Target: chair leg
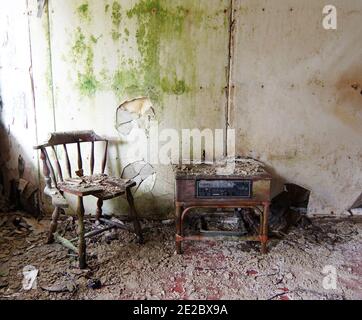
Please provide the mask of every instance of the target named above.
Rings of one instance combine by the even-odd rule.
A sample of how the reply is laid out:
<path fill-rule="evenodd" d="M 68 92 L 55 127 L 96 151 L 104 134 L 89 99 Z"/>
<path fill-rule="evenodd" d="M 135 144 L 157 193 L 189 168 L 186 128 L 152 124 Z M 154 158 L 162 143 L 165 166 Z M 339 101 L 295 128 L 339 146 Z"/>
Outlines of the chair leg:
<path fill-rule="evenodd" d="M 52 220 L 49 231 L 47 240 L 47 244 L 55 243 L 54 242 L 54 233 L 56 232 L 58 223 L 57 224 L 61 209 L 59 207 L 55 207 L 52 216 Z"/>
<path fill-rule="evenodd" d="M 176 244 L 176 250 L 177 254 L 182 254 L 182 242 L 180 238 L 181 236 L 182 238 L 181 221 L 181 217 L 182 211 L 183 211 L 181 206 L 176 205 Z"/>
<path fill-rule="evenodd" d="M 79 240 L 78 244 L 79 268 L 84 270 L 87 266 L 86 261 L 86 248 L 85 237 L 84 216 L 84 212 L 85 212 L 84 208 L 83 199 L 82 197 L 78 197 L 78 234 Z"/>
<path fill-rule="evenodd" d="M 98 219 L 102 218 L 102 213 L 103 199 L 99 198 L 97 202 L 96 220 L 100 220 Z"/>
<path fill-rule="evenodd" d="M 144 243 L 141 226 L 139 221 L 138 218 L 137 212 L 135 207 L 134 202 L 133 196 L 131 191 L 130 188 L 127 188 L 126 193 L 127 200 L 129 204 L 130 208 L 130 214 L 131 218 L 133 221 L 134 225 L 134 229 L 136 234 L 138 238 L 138 242 L 141 244 Z"/>
<path fill-rule="evenodd" d="M 265 204 L 264 203 L 263 222 L 261 239 L 261 252 L 262 254 L 266 254 L 267 252 L 268 234 L 268 225 L 269 207 L 269 203 Z"/>

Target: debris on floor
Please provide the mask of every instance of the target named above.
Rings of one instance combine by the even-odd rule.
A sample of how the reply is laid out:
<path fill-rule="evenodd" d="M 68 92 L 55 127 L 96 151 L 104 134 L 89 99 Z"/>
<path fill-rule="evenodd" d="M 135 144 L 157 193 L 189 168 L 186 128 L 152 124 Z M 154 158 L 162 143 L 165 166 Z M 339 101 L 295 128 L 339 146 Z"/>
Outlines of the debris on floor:
<path fill-rule="evenodd" d="M 3 212 L 9 212 L 14 210 L 14 206 L 9 203 L 8 199 L 4 196 L 2 192 L 3 188 L 1 184 L 0 185 L 0 213 Z"/>
<path fill-rule="evenodd" d="M 89 262 L 88 270 L 78 270 L 77 255 L 59 244 L 44 245 L 49 220 L 37 221 L 18 213 L 0 214 L 0 299 L 268 299 L 272 300 L 317 299 L 362 299 L 362 240 L 362 221 L 356 217 L 340 219 L 332 218 L 313 218 L 310 224 L 291 227 L 287 236 L 271 241 L 269 255 L 260 255 L 258 243 L 220 242 L 186 242 L 184 255 L 175 255 L 175 226 L 172 222 L 152 221 L 142 221 L 146 241 L 144 245 L 137 244 L 135 235 L 126 231 L 117 229 L 111 241 L 105 242 L 107 234 L 101 234 L 87 239 Z M 30 265 L 37 270 L 37 288 L 28 291 L 22 289 L 23 268 Z M 63 217 L 59 225 L 58 233 L 70 239 L 76 236 L 76 224 L 72 217 Z M 332 289 L 323 287 L 326 266 L 335 268 L 337 274 L 336 287 Z M 90 219 L 86 219 L 89 225 L 95 223 Z"/>

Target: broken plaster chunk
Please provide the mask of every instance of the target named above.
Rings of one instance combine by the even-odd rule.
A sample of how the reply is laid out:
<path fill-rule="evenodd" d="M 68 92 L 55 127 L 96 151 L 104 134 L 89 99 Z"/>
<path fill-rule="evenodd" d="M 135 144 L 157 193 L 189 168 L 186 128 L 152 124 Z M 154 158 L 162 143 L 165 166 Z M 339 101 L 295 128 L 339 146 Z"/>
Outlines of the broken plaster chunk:
<path fill-rule="evenodd" d="M 130 134 L 133 128 L 134 121 L 136 118 L 126 110 L 119 110 L 117 114 L 117 117 L 119 117 L 119 123 L 117 123 L 117 130 L 120 134 L 125 136 Z"/>
<path fill-rule="evenodd" d="M 24 290 L 28 291 L 32 289 L 36 289 L 37 287 L 37 279 L 38 271 L 34 266 L 30 265 L 23 267 L 23 273 L 24 279 L 23 277 L 22 285 Z"/>
<path fill-rule="evenodd" d="M 154 112 L 151 100 L 146 97 L 139 97 L 124 102 L 118 107 L 116 115 L 116 128 L 119 133 L 124 136 L 128 136 L 134 128 L 143 128 L 147 130 L 150 121 L 154 116 Z"/>
<path fill-rule="evenodd" d="M 119 107 L 119 109 L 127 110 L 129 112 L 134 114 L 138 114 L 140 116 L 144 115 L 146 112 L 152 109 L 152 104 L 151 100 L 147 97 L 139 97 L 123 102 Z"/>
<path fill-rule="evenodd" d="M 135 189 L 135 193 L 139 192 L 144 193 L 150 192 L 153 190 L 156 180 L 156 171 L 152 165 L 144 161 L 137 161 L 132 163 L 131 163 L 125 167 L 122 173 L 122 178 L 127 179 L 132 179 L 137 183 L 137 187 Z"/>

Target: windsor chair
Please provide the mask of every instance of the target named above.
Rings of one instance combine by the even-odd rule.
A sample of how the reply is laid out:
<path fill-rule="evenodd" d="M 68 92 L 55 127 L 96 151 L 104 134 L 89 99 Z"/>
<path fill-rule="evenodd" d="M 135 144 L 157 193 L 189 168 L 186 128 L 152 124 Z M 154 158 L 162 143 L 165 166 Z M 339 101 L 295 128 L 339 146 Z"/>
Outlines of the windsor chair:
<path fill-rule="evenodd" d="M 140 224 L 137 215 L 131 190 L 137 183 L 132 180 L 113 177 L 104 174 L 107 160 L 108 147 L 109 141 L 99 136 L 92 131 L 76 131 L 72 132 L 63 132 L 51 133 L 46 143 L 36 146 L 33 148 L 40 151 L 40 155 L 43 165 L 43 172 L 45 179 L 45 185 L 44 194 L 51 198 L 54 209 L 52 216 L 52 220 L 48 234 L 47 243 L 53 243 L 60 213 L 70 206 L 63 194 L 70 194 L 78 197 L 77 207 L 78 225 L 78 249 L 79 267 L 82 269 L 86 268 L 86 249 L 84 219 L 85 209 L 84 210 L 83 198 L 87 196 L 92 196 L 97 198 L 96 220 L 102 219 L 102 207 L 104 201 L 121 196 L 125 196 L 130 208 L 130 217 L 133 222 L 134 230 L 140 244 L 143 242 L 143 238 Z M 90 143 L 90 175 L 85 176 L 84 172 L 81 148 L 81 143 Z M 95 174 L 95 143 L 102 143 L 105 145 L 103 158 L 101 162 L 101 170 L 99 174 Z M 72 168 L 67 146 L 71 144 L 76 144 L 77 148 L 77 169 L 74 176 L 72 173 Z M 64 177 L 56 146 L 62 146 L 64 151 L 65 165 L 68 177 Z M 49 148 L 53 154 L 53 164 L 48 152 Z"/>

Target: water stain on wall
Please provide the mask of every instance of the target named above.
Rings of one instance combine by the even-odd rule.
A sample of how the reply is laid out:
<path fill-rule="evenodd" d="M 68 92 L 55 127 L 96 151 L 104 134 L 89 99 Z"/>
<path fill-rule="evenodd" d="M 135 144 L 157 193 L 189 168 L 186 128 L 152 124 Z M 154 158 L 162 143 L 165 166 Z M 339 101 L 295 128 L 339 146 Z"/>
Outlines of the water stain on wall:
<path fill-rule="evenodd" d="M 346 125 L 351 128 L 358 133 L 362 133 L 362 125 L 361 127 L 362 118 L 362 69 L 355 66 L 353 66 L 346 71 L 339 79 L 335 86 L 337 93 L 336 104 L 333 110 L 334 115 L 342 122 Z"/>

